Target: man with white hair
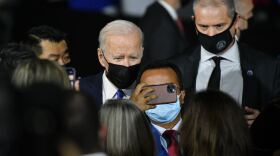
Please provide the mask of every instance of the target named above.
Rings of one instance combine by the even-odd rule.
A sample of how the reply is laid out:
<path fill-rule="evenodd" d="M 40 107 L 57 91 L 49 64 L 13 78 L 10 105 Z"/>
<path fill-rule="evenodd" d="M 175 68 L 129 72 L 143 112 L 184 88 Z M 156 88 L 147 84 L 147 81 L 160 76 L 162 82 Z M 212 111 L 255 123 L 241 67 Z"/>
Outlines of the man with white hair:
<path fill-rule="evenodd" d="M 87 77 L 80 80 L 80 91 L 90 95 L 94 98 L 99 107 L 108 99 L 127 99 L 130 97 L 132 89 L 134 88 L 134 82 L 137 76 L 142 56 L 143 51 L 142 42 L 142 31 L 136 25 L 131 22 L 123 20 L 116 20 L 109 23 L 100 31 L 99 38 L 99 48 L 97 49 L 97 53 L 99 61 L 102 67 L 104 67 L 104 71 L 96 75 Z"/>

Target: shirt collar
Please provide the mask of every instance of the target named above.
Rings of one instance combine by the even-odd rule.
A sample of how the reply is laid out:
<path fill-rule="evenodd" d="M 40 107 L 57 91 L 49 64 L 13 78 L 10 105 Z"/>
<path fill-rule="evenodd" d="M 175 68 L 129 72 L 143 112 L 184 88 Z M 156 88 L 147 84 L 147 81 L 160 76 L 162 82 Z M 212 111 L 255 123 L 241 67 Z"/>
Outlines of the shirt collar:
<path fill-rule="evenodd" d="M 115 95 L 118 89 L 107 77 L 106 75 L 106 71 L 105 70 L 102 77 L 103 81 L 104 91 L 107 98 L 114 98 Z M 130 96 L 135 85 L 135 81 L 131 86 L 126 89 L 122 89 L 122 90 L 125 94 L 125 96 Z"/>
<path fill-rule="evenodd" d="M 155 124 L 151 122 L 152 125 L 158 130 L 161 135 L 167 130 L 168 129 L 166 129 Z M 179 121 L 173 128 L 170 129 L 173 130 L 178 131 L 182 122 L 182 121 L 181 117 Z"/>
<path fill-rule="evenodd" d="M 213 57 L 216 56 L 220 56 L 232 62 L 240 63 L 239 49 L 238 48 L 237 42 L 235 39 L 233 46 L 229 48 L 226 52 L 224 52 L 220 55 L 218 55 L 211 53 L 205 49 L 204 49 L 202 45 L 201 48 L 201 62 L 204 62 L 209 60 Z"/>
<path fill-rule="evenodd" d="M 159 0 L 159 2 L 158 0 L 159 4 L 163 6 L 167 11 L 172 18 L 172 19 L 176 21 L 178 18 L 178 16 L 175 9 L 169 4 L 163 0 Z"/>
<path fill-rule="evenodd" d="M 106 96 L 106 98 L 113 98 L 118 89 L 107 77 L 105 73 L 107 72 L 104 71 L 102 78 L 103 80 L 104 92 Z"/>

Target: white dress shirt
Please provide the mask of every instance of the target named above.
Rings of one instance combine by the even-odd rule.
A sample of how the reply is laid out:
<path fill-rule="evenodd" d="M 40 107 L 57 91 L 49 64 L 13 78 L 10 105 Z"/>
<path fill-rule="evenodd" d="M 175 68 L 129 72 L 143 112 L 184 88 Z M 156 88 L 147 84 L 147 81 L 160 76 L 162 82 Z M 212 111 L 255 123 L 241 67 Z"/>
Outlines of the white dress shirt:
<path fill-rule="evenodd" d="M 107 154 L 103 152 L 98 152 L 96 153 L 84 154 L 80 156 L 107 156 Z"/>
<path fill-rule="evenodd" d="M 224 58 L 220 63 L 221 72 L 220 89 L 222 91 L 232 96 L 240 105 L 242 104 L 243 84 L 243 80 L 240 61 L 239 51 L 238 46 L 236 40 L 234 44 L 230 49 L 229 49 L 225 52 L 219 55 L 219 56 Z M 196 91 L 201 91 L 207 89 L 208 83 L 209 80 L 212 72 L 215 66 L 214 62 L 211 58 L 218 55 L 213 54 L 209 52 L 206 50 L 201 46 L 201 58 L 199 64 L 198 73 L 196 79 Z"/>
<path fill-rule="evenodd" d="M 166 141 L 163 137 L 162 134 L 167 130 L 174 130 L 178 132 L 179 129 L 181 125 L 182 121 L 181 117 L 179 121 L 173 128 L 169 129 L 166 129 L 157 125 L 152 123 L 151 121 L 151 123 L 159 132 L 161 134 L 160 139 L 162 145 L 168 153 L 167 141 L 166 143 Z"/>
<path fill-rule="evenodd" d="M 167 3 L 163 0 L 159 0 L 159 2 L 158 0 L 159 4 L 163 6 L 172 18 L 175 22 L 178 18 L 178 15 L 176 11 L 171 5 Z"/>
<path fill-rule="evenodd" d="M 105 73 L 105 70 L 102 76 L 102 84 L 103 82 L 102 89 L 102 100 L 103 104 L 107 101 L 105 100 L 112 99 L 116 99 L 117 97 L 116 98 L 116 93 L 118 89 L 107 77 Z M 133 86 L 135 86 L 135 84 L 133 84 L 127 89 L 123 89 L 121 90 L 125 93 L 125 97 L 124 95 L 123 99 L 129 99 L 131 95 Z"/>

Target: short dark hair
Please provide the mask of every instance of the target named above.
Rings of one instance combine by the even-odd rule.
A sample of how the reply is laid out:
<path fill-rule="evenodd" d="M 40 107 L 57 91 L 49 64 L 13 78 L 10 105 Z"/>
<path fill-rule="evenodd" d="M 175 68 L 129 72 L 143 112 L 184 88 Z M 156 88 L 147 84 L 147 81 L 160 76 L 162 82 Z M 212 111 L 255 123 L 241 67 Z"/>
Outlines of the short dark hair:
<path fill-rule="evenodd" d="M 33 27 L 28 31 L 27 36 L 22 42 L 24 44 L 30 47 L 35 51 L 38 56 L 42 54 L 42 48 L 40 45 L 41 41 L 44 40 L 48 40 L 52 42 L 56 42 L 57 43 L 64 40 L 67 42 L 67 37 L 66 33 L 52 27 L 45 25 L 41 25 L 39 26 Z"/>
<path fill-rule="evenodd" d="M 11 77 L 11 81 L 14 86 L 19 89 L 22 89 L 27 87 L 35 83 L 44 82 L 48 82 L 56 84 L 63 88 L 69 89 L 71 87 L 68 76 L 64 68 L 55 62 L 49 60 L 34 58 L 36 59 L 31 59 L 27 61 L 23 62 L 14 70 L 12 75 Z"/>
<path fill-rule="evenodd" d="M 11 76 L 16 67 L 21 63 L 27 60 L 33 59 L 37 58 L 33 50 L 28 47 L 24 45 L 16 43 L 10 43 L 1 48 L 0 53 L 0 65 L 3 71 L 7 72 L 8 76 Z"/>
<path fill-rule="evenodd" d="M 165 60 L 160 60 L 153 62 L 145 65 L 140 71 L 136 82 L 137 82 L 137 84 L 139 83 L 142 75 L 145 71 L 153 69 L 172 68 L 170 69 L 174 70 L 177 76 L 178 82 L 180 86 L 179 86 L 181 90 L 184 89 L 183 83 L 182 80 L 182 74 L 178 66 L 175 64 L 171 62 L 169 62 Z"/>

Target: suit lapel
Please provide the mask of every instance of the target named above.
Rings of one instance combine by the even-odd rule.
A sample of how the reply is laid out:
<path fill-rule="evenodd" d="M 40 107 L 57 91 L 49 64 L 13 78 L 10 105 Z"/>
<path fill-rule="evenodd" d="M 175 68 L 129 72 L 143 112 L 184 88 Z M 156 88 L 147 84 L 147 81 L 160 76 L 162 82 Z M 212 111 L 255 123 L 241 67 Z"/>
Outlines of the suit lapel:
<path fill-rule="evenodd" d="M 161 135 L 159 131 L 151 124 L 150 125 L 151 131 L 153 135 L 155 141 L 156 149 L 156 156 L 168 156 L 168 153 L 165 149 L 161 143 Z"/>
<path fill-rule="evenodd" d="M 190 84 L 192 84 L 191 89 L 190 91 L 193 92 L 197 91 L 196 90 L 196 79 L 198 71 L 199 65 L 200 60 L 201 56 L 200 54 L 201 48 L 199 45 L 190 56 L 189 58 L 190 62 L 189 66 L 190 64 L 192 71 L 190 72 L 193 72 L 189 75 L 192 75 Z"/>
<path fill-rule="evenodd" d="M 250 61 L 248 54 L 246 51 L 246 49 L 241 45 L 239 45 L 240 59 L 242 73 L 243 81 L 243 89 L 242 102 L 242 106 L 246 106 L 254 108 L 257 108 L 259 100 L 255 97 L 259 97 L 259 87 L 258 82 L 255 75 L 255 69 L 254 65 L 255 63 Z"/>

